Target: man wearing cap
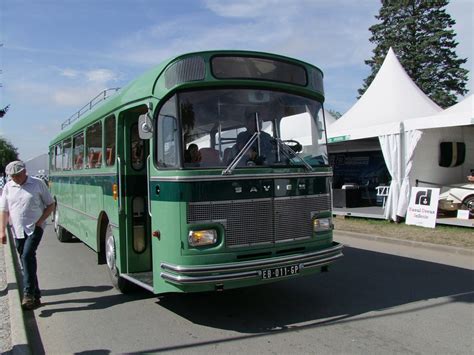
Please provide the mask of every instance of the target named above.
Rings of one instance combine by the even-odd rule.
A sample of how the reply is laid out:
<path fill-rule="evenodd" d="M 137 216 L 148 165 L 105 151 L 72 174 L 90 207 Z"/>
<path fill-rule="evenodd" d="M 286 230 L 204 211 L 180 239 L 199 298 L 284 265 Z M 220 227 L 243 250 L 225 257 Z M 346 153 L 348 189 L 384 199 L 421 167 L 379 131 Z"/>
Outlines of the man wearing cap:
<path fill-rule="evenodd" d="M 5 186 L 0 201 L 0 237 L 3 244 L 6 244 L 6 227 L 8 220 L 12 223 L 16 247 L 21 259 L 23 267 L 23 281 L 24 291 L 22 305 L 24 309 L 33 309 L 41 305 L 40 299 L 41 295 L 37 278 L 37 270 L 36 251 L 41 240 L 46 219 L 54 209 L 54 201 L 45 184 L 42 180 L 37 178 L 28 176 L 26 172 L 25 164 L 21 161 L 17 160 L 10 163 L 6 166 L 5 173 L 12 179 Z"/>

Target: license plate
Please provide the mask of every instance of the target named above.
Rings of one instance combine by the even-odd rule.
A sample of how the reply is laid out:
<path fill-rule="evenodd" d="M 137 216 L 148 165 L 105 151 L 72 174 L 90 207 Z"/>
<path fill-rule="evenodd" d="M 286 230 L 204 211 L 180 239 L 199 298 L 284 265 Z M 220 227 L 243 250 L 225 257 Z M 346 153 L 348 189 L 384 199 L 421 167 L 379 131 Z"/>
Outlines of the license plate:
<path fill-rule="evenodd" d="M 268 269 L 263 269 L 262 272 L 262 279 L 271 279 L 283 277 L 288 276 L 295 275 L 299 273 L 299 265 L 291 265 L 289 266 L 272 268 Z"/>

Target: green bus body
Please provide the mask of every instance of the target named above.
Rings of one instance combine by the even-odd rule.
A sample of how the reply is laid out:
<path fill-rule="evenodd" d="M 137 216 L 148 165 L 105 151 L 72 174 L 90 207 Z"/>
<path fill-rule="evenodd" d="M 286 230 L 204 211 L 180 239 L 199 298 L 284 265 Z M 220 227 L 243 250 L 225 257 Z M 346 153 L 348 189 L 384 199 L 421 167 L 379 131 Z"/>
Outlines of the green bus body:
<path fill-rule="evenodd" d="M 99 263 L 107 262 L 114 284 L 124 292 L 127 282 L 133 282 L 155 293 L 211 291 L 256 285 L 327 270 L 328 265 L 342 256 L 342 246 L 333 241 L 330 180 L 332 175 L 324 150 L 325 138 L 324 123 L 306 122 L 304 109 L 315 114 L 324 100 L 321 71 L 316 67 L 294 59 L 267 53 L 243 51 L 210 51 L 188 54 L 170 59 L 138 78 L 59 134 L 50 144 L 50 189 L 56 201 L 55 228 L 61 241 L 67 241 L 73 235 L 97 252 Z M 249 119 L 266 128 L 259 128 L 252 145 L 240 149 L 241 157 L 225 157 L 237 146 L 242 127 L 237 118 L 245 111 Z M 319 136 L 310 138 L 311 134 L 299 133 L 306 143 L 288 150 L 283 140 L 284 130 L 293 132 L 292 118 L 307 125 L 313 133 L 319 130 Z M 136 139 L 141 127 L 140 117 L 149 117 L 153 130 L 151 140 Z M 267 136 L 280 137 L 281 143 L 274 141 L 270 152 L 263 156 L 263 129 L 268 130 Z M 193 142 L 199 146 L 199 163 L 191 163 L 187 155 Z M 206 166 L 205 151 L 218 155 L 218 159 Z M 292 154 L 291 149 L 301 152 L 300 158 Z"/>

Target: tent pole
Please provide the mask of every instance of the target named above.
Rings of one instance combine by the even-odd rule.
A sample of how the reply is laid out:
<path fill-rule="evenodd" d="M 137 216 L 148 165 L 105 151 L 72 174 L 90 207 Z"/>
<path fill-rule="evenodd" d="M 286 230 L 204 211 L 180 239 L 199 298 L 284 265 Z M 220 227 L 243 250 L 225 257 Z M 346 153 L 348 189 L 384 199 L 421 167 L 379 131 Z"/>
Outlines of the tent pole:
<path fill-rule="evenodd" d="M 405 140 L 404 123 L 400 121 L 400 138 L 399 163 L 399 170 L 400 176 L 402 180 L 405 175 L 405 164 L 404 160 L 405 154 L 405 143 L 404 145 Z M 399 223 L 404 216 L 400 216 L 396 215 L 396 222 Z M 404 181 L 400 180 L 400 188 L 399 193 L 401 193 L 401 187 L 403 182 Z M 397 201 L 401 201 L 400 200 L 400 195 L 397 197 Z M 397 211 L 398 209 L 398 202 L 397 203 Z"/>

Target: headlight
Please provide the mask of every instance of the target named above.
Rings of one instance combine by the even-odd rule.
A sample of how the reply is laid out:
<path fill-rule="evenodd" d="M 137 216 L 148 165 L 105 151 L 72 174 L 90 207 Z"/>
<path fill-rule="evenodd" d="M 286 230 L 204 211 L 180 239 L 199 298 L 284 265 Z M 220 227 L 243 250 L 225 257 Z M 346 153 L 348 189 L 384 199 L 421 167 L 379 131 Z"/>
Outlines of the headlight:
<path fill-rule="evenodd" d="M 209 230 L 190 231 L 188 237 L 188 241 L 189 245 L 194 247 L 199 246 L 211 245 L 216 243 L 217 239 L 217 234 L 216 230 L 211 229 Z"/>
<path fill-rule="evenodd" d="M 313 221 L 313 230 L 314 232 L 318 232 L 330 230 L 332 229 L 332 218 L 328 217 L 329 218 L 315 218 Z"/>

